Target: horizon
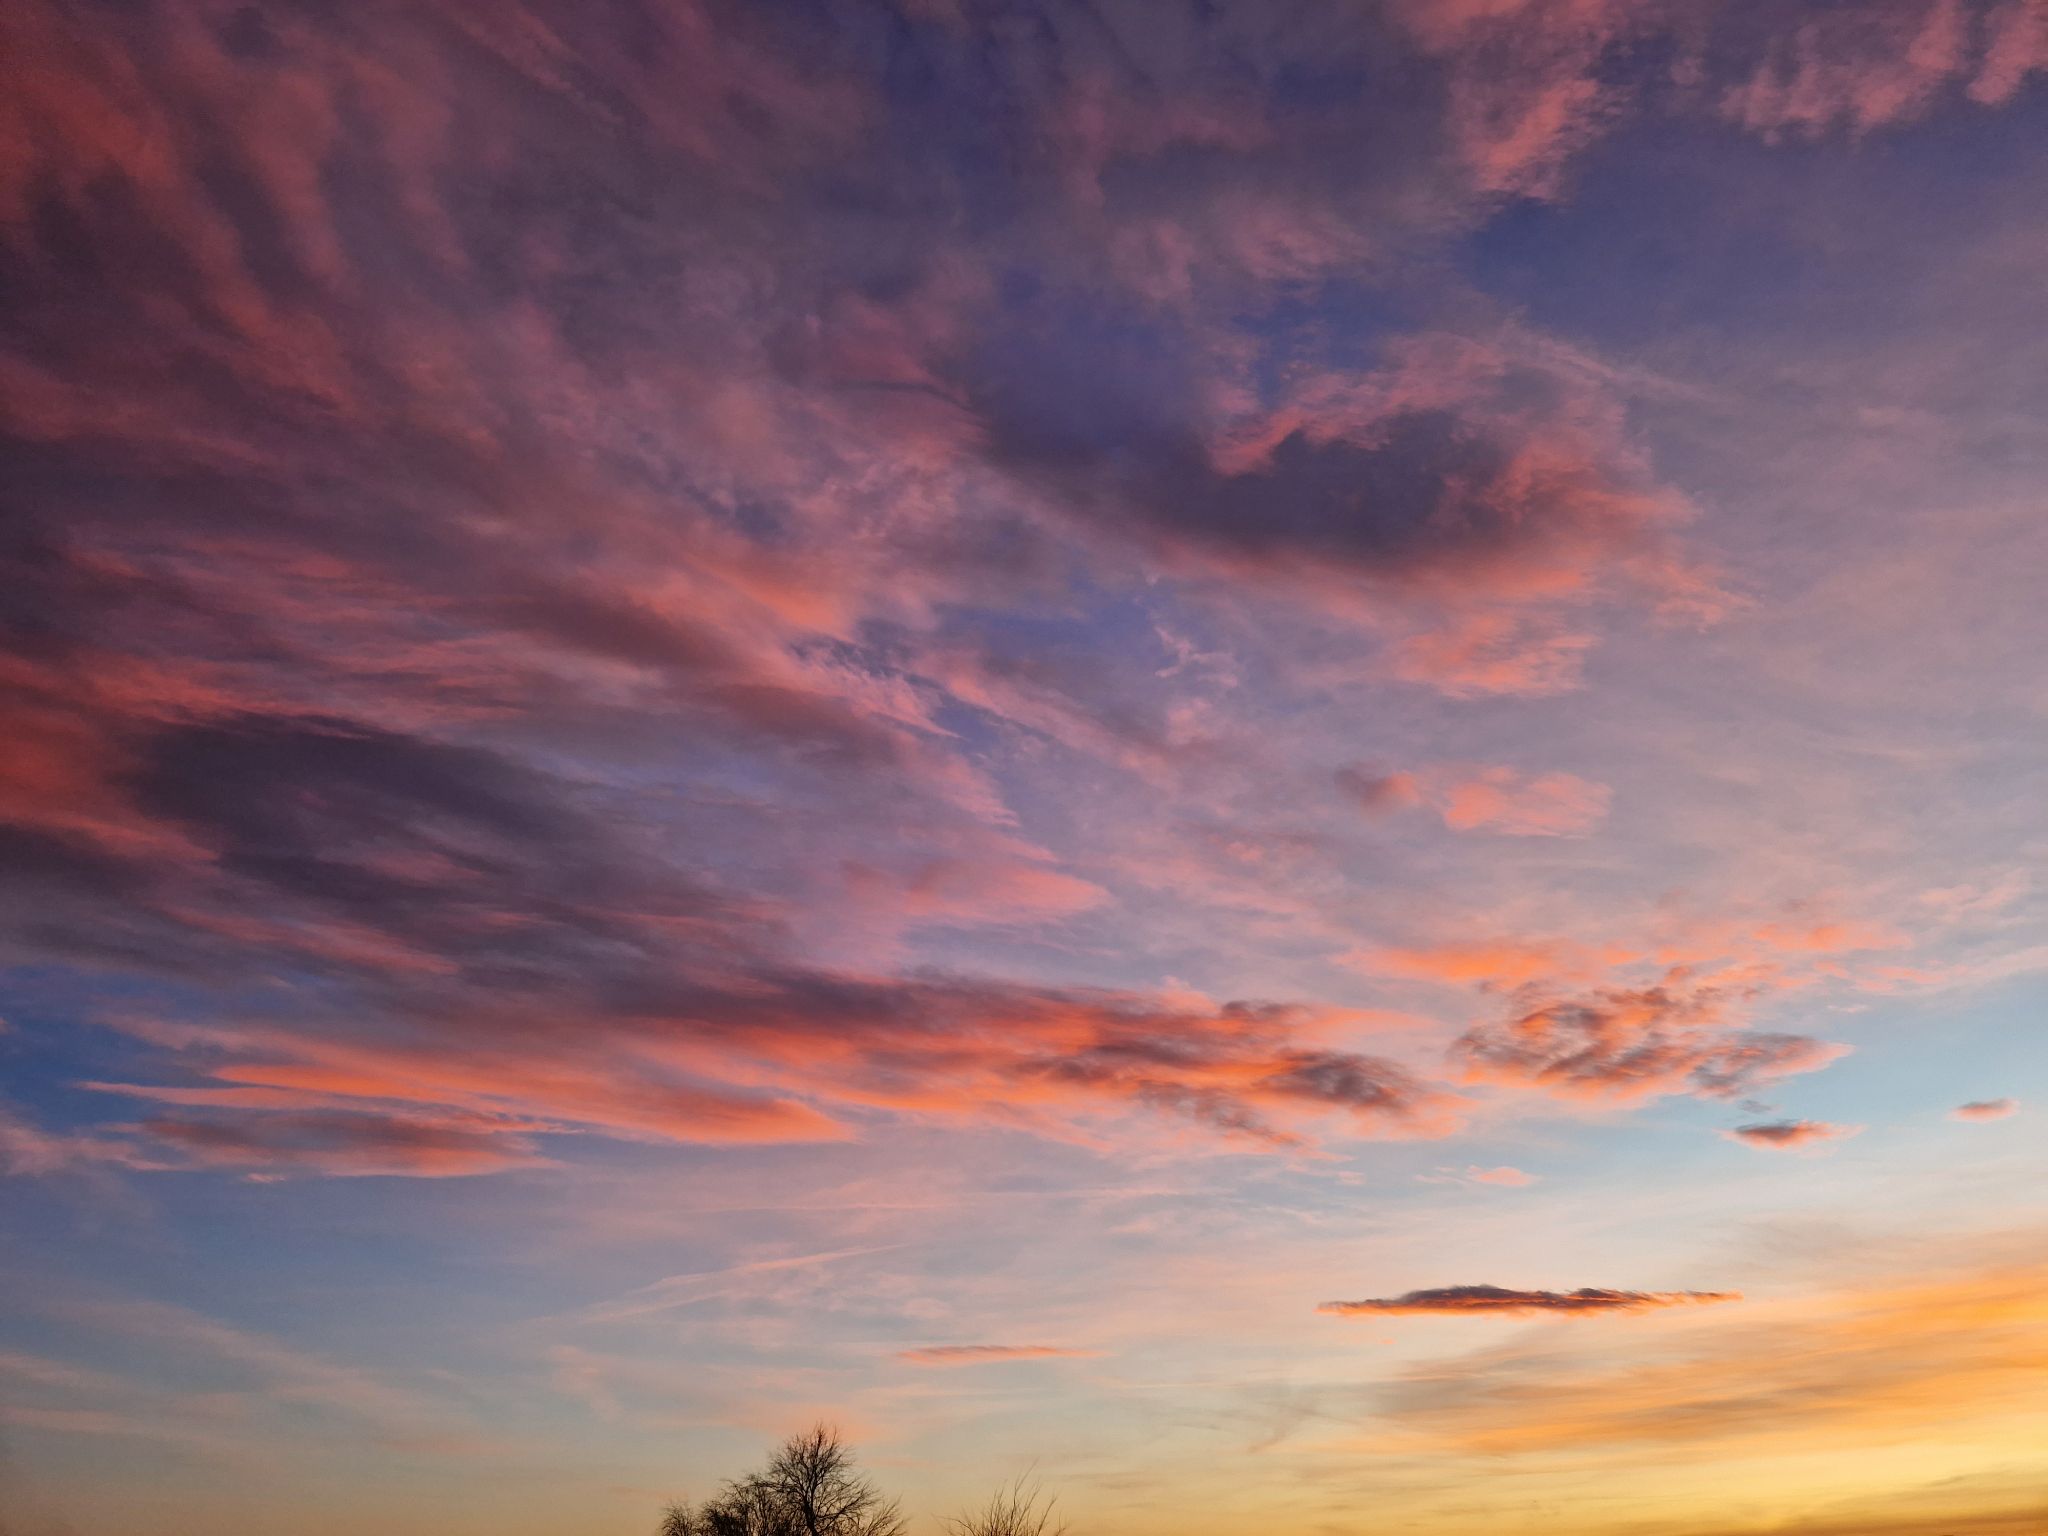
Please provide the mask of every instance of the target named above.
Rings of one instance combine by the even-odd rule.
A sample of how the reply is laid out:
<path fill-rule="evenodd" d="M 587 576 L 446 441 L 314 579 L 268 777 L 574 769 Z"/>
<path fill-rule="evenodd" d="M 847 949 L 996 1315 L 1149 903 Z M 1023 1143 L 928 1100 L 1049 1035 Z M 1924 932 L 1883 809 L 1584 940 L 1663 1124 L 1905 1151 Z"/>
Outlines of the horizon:
<path fill-rule="evenodd" d="M 6 1536 L 647 1536 L 821 1424 L 921 1532 L 1035 1481 L 1078 1536 L 2020 1536 L 2048 1531 L 2048 601 L 2048 0 L 15 0 L 0 10 L 0 410 L 9 508 L 0 547 L 0 1531 Z"/>

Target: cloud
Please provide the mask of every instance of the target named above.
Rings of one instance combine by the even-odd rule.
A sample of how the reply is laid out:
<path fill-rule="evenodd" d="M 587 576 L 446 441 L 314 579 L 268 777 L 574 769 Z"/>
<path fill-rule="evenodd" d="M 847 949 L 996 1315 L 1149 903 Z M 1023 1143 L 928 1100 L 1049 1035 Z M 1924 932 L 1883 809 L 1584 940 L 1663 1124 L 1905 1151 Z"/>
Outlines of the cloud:
<path fill-rule="evenodd" d="M 1748 1450 L 1776 1459 L 1799 1453 L 1892 1445 L 1994 1420 L 2031 1395 L 2043 1308 L 2038 1264 L 2007 1254 L 1913 1278 L 1871 1277 L 1769 1302 L 1753 1301 L 1736 1313 L 1706 1312 L 1683 1332 L 1637 1339 L 1626 1358 L 1568 1352 L 1567 1341 L 1528 1339 L 1465 1358 L 1419 1364 L 1389 1392 L 1383 1411 L 1404 1428 L 1466 1452 L 1499 1456 L 1604 1454 L 1629 1445 L 1653 1450 L 1663 1474 L 1697 1457 L 1725 1460 Z"/>
<path fill-rule="evenodd" d="M 1475 1165 L 1468 1165 L 1461 1169 L 1448 1167 L 1441 1168 L 1433 1173 L 1416 1175 L 1421 1182 L 1490 1186 L 1505 1188 L 1521 1188 L 1530 1186 L 1540 1181 L 1539 1177 L 1512 1166 L 1504 1165 L 1488 1168 Z"/>
<path fill-rule="evenodd" d="M 1040 1345 L 967 1344 L 918 1347 L 898 1352 L 897 1358 L 916 1365 L 943 1367 L 952 1367 L 1058 1358 L 1094 1358 L 1101 1352 Z"/>
<path fill-rule="evenodd" d="M 1808 910 L 1766 922 L 1740 916 L 1677 920 L 1663 913 L 1636 924 L 1610 915 L 1602 921 L 1611 938 L 1599 945 L 1569 938 L 1510 934 L 1353 949 L 1338 955 L 1338 962 L 1365 975 L 1475 988 L 1498 1015 L 1467 1026 L 1448 1046 L 1449 1066 L 1468 1083 L 1538 1090 L 1566 1100 L 1636 1102 L 1677 1094 L 1735 1101 L 1789 1076 L 1819 1070 L 1846 1053 L 1849 1047 L 1806 1035 L 1755 1027 L 1758 1016 L 1778 997 L 1849 973 L 1845 956 L 1906 944 L 1905 936 L 1881 923 L 1818 918 Z"/>
<path fill-rule="evenodd" d="M 2009 100 L 2030 73 L 2048 66 L 2048 44 L 2037 8 L 2011 3 L 1969 3 L 1965 0 L 1880 0 L 1850 11 L 1821 11 L 1765 44 L 1764 56 L 1749 76 L 1727 89 L 1722 110 L 1733 120 L 1768 137 L 1817 137 L 1837 131 L 1858 136 L 1923 116 L 1960 87 L 1972 102 L 1990 106 Z"/>
<path fill-rule="evenodd" d="M 529 1009 L 499 1013 L 497 1036 L 420 1018 L 407 1039 L 369 1040 L 272 1027 L 125 1025 L 131 1033 L 172 1051 L 213 1086 L 170 1091 L 145 1085 L 96 1085 L 220 1115 L 272 1117 L 273 1127 L 216 1131 L 181 1118 L 143 1124 L 188 1158 L 254 1166 L 267 1151 L 281 1170 L 354 1165 L 397 1172 L 409 1161 L 422 1172 L 492 1171 L 532 1159 L 533 1136 L 581 1130 L 631 1141 L 738 1145 L 844 1139 L 851 1118 L 880 1112 L 958 1125 L 999 1123 L 1064 1138 L 1156 1134 L 1161 1118 L 1207 1136 L 1280 1152 L 1314 1146 L 1323 1134 L 1407 1137 L 1445 1135 L 1459 1124 L 1459 1098 L 1385 1059 L 1316 1043 L 1339 1020 L 1299 1008 L 1177 1001 L 948 979 L 887 980 L 764 968 L 738 979 L 656 973 L 631 979 L 646 990 L 634 1012 L 566 1037 Z"/>
<path fill-rule="evenodd" d="M 1489 1285 L 1466 1285 L 1411 1291 L 1399 1297 L 1323 1303 L 1317 1311 L 1338 1316 L 1429 1314 L 1450 1315 L 1516 1315 L 1539 1314 L 1577 1316 L 1619 1312 L 1635 1312 L 1687 1305 L 1707 1305 L 1743 1299 L 1735 1292 L 1642 1292 L 1585 1287 L 1569 1292 L 1507 1289 Z"/>
<path fill-rule="evenodd" d="M 1194 748 L 1170 703 L 1098 685 L 1094 644 L 1067 668 L 994 639 L 1087 560 L 1119 602 L 1162 577 L 1233 604 L 1253 586 L 1285 602 L 1330 559 L 1439 609 L 1467 587 L 1584 589 L 1655 543 L 1669 501 L 1613 435 L 1612 405 L 1517 342 L 1438 338 L 1263 405 L 1237 398 L 1248 338 L 1208 303 L 1349 263 L 1408 194 L 1316 150 L 1429 96 L 1329 95 L 1296 145 L 1225 76 L 1242 63 L 1282 91 L 1304 44 L 1278 32 L 1134 18 L 1122 45 L 1056 20 L 1047 42 L 1070 66 L 1041 76 L 1008 49 L 846 8 L 843 32 L 793 32 L 693 6 L 627 7 L 634 27 L 518 11 L 501 27 L 418 17 L 377 31 L 314 11 L 234 23 L 164 5 L 97 32 L 38 2 L 14 17 L 23 86 L 6 105 L 15 312 L 34 321 L 10 367 L 11 463 L 34 491 L 0 555 L 9 592 L 0 793 L 12 956 L 194 989 L 214 1034 L 128 1028 L 185 1103 L 97 1140 L 119 1158 L 248 1173 L 477 1173 L 533 1166 L 591 1136 L 718 1145 L 839 1138 L 890 1114 L 1093 1136 L 1154 1123 L 1283 1150 L 1323 1133 L 1436 1135 L 1456 1123 L 1456 1096 L 1343 1039 L 1329 1009 L 1249 1003 L 1190 1010 L 1165 997 L 889 972 L 903 930 L 1049 927 L 1110 909 L 1117 893 L 1018 831 L 980 717 L 1161 783 Z M 1185 293 L 1120 280 L 1137 248 L 1187 250 Z M 1017 240 L 1048 252 L 1040 295 L 996 280 Z M 1139 57 L 1156 66 L 1162 104 L 1129 112 L 1118 75 Z M 928 100 L 874 87 L 884 54 L 934 82 Z M 1365 24 L 1327 63 L 1360 78 L 1382 29 Z"/>
<path fill-rule="evenodd" d="M 1470 778 L 1446 784 L 1441 792 L 1441 813 L 1446 825 L 1455 830 L 1485 830 L 1514 836 L 1567 836 L 1587 833 L 1605 818 L 1612 792 L 1606 786 L 1566 773 L 1549 773 L 1525 777 L 1508 768 L 1489 768 Z"/>
<path fill-rule="evenodd" d="M 1458 1094 L 1369 1048 L 1339 1009 L 1260 997 L 1195 1008 L 1162 993 L 961 974 L 960 932 L 996 929 L 1024 976 L 1092 926 L 1136 925 L 1096 836 L 1116 798 L 1254 770 L 1269 720 L 1210 729 L 1207 667 L 1170 677 L 1117 637 L 1173 623 L 1252 637 L 1244 675 L 1293 674 L 1295 637 L 1360 673 L 1466 696 L 1561 692 L 1619 610 L 1696 626 L 1740 605 L 1684 535 L 1695 508 L 1646 451 L 1633 376 L 1462 294 L 1410 303 L 1409 283 L 1505 197 L 1558 197 L 1570 162 L 1650 89 L 1615 65 L 1637 43 L 1692 44 L 1639 5 L 1174 8 L 1045 14 L 1025 49 L 1002 7 L 918 18 L 827 0 L 816 28 L 694 3 L 363 18 L 314 8 L 260 16 L 144 2 L 111 28 L 31 0 L 12 8 L 0 207 L 9 217 L 9 479 L 28 487 L 2 544 L 0 863 L 8 958 L 146 990 L 221 1027 L 211 1042 L 129 1030 L 159 1087 L 300 1093 L 298 1102 L 219 1096 L 70 1143 L 65 1156 L 284 1172 L 490 1172 L 571 1154 L 571 1135 L 726 1146 L 846 1138 L 885 1116 L 1017 1126 L 1067 1138 L 1190 1133 L 1289 1153 L 1338 1135 L 1441 1135 L 1459 1122 Z M 1572 1094 L 1721 1093 L 1826 1062 L 1833 1046 L 1740 1028 L 1731 994 L 1684 982 L 1579 993 L 1507 955 L 1486 981 L 1554 985 L 1462 1037 L 1459 1073 Z M 1481 766 L 1341 770 L 1337 788 L 1373 812 L 1423 799 L 1458 831 L 1572 837 L 1601 824 L 1609 790 L 1576 774 Z M 1690 111 L 1769 60 L 1869 56 L 1863 43 L 1777 25 L 1704 50 Z M 2003 101 L 2034 66 L 2024 15 L 1996 9 L 1940 74 Z M 1736 114 L 1764 134 L 1838 117 L 1827 71 Z M 1444 973 L 1458 957 L 1417 944 L 1370 963 Z M 1296 323 L 1333 292 L 1372 326 Z M 1940 37 L 1883 23 L 1926 62 Z M 1077 778 L 1055 787 L 1036 754 L 1057 751 Z M 1332 908 L 1261 891 L 1269 912 Z"/>
<path fill-rule="evenodd" d="M 334 1176 L 462 1177 L 546 1165 L 551 1161 L 536 1154 L 529 1138 L 496 1130 L 483 1121 L 481 1129 L 457 1123 L 390 1116 L 307 1112 L 275 1114 L 237 1123 L 166 1117 L 151 1118 L 139 1128 L 145 1137 L 180 1154 L 189 1167 L 253 1170 L 270 1177 L 295 1170 Z"/>
<path fill-rule="evenodd" d="M 751 1261 L 713 1270 L 667 1276 L 614 1298 L 588 1306 L 577 1314 L 579 1320 L 595 1323 L 627 1322 L 733 1294 L 757 1295 L 771 1281 L 766 1277 L 807 1276 L 808 1272 L 889 1250 L 890 1245 L 870 1245 Z"/>
<path fill-rule="evenodd" d="M 142 1388 L 143 1400 L 162 1396 L 163 1416 L 173 1420 L 189 1415 L 203 1423 L 225 1408 L 228 1422 L 245 1428 L 247 1414 L 273 1414 L 286 1405 L 365 1430 L 385 1444 L 422 1442 L 467 1430 L 467 1415 L 420 1391 L 391 1382 L 382 1375 L 176 1305 L 148 1300 L 113 1300 L 65 1296 L 48 1298 L 38 1310 L 64 1322 L 119 1341 L 125 1359 L 188 1359 L 202 1363 L 207 1375 L 220 1383 L 220 1398 L 183 1401 L 152 1388 Z M 125 1388 L 111 1405 L 119 1408 L 135 1401 L 136 1382 L 105 1384 Z"/>
<path fill-rule="evenodd" d="M 1336 769 L 1333 778 L 1338 790 L 1362 810 L 1375 815 L 1408 808 L 1422 803 L 1421 789 L 1414 774 L 1404 772 L 1382 772 L 1364 765 L 1348 765 Z"/>
<path fill-rule="evenodd" d="M 1490 1168 L 1468 1167 L 1464 1174 L 1471 1182 L 1502 1187 L 1525 1187 L 1539 1181 L 1537 1176 L 1511 1166 L 1503 1165 Z"/>
<path fill-rule="evenodd" d="M 0 1104 L 0 1175 L 35 1177 L 100 1168 L 128 1168 L 146 1170 L 163 1166 L 162 1161 L 126 1139 L 97 1133 L 69 1133 L 47 1130 Z"/>
<path fill-rule="evenodd" d="M 1729 1137 L 1754 1147 L 1777 1150 L 1793 1150 L 1855 1135 L 1862 1128 L 1811 1120 L 1779 1120 L 1746 1124 L 1725 1132 Z"/>
<path fill-rule="evenodd" d="M 1971 1101 L 1958 1106 L 1952 1113 L 1954 1118 L 1971 1121 L 1985 1121 L 2006 1118 L 2016 1113 L 2019 1106 L 2015 1099 L 2002 1097 L 1993 1099 Z"/>
<path fill-rule="evenodd" d="M 1897 1492 L 1880 1499 L 1858 1500 L 1863 1509 L 1846 1515 L 1829 1510 L 1781 1525 L 1785 1536 L 1945 1536 L 2033 1536 L 2048 1519 L 2048 1507 L 2018 1490 L 2005 1497 L 2002 1490 L 1983 1490 L 2005 1508 L 1971 1508 L 1964 1502 L 1981 1492 L 1975 1487 L 1952 1485 L 1963 1480 L 1944 1480 L 1943 1486 L 1916 1491 L 1921 1496 L 1904 1501 L 1916 1506 L 1901 1513 Z M 1702 1536 L 1737 1536 L 1740 1527 L 1724 1527 L 1721 1531 L 1702 1532 Z"/>
<path fill-rule="evenodd" d="M 1743 991 L 1674 975 L 1659 985 L 1599 989 L 1587 994 L 1536 1003 L 1501 1023 L 1469 1029 L 1454 1045 L 1453 1054 L 1473 1079 L 1538 1087 L 1568 1098 L 1632 1100 L 1683 1093 L 1722 1099 L 1742 1097 L 1786 1076 L 1817 1070 L 1846 1053 L 1847 1047 L 1799 1035 L 1743 1029 L 1732 1021 Z"/>
<path fill-rule="evenodd" d="M 1605 819 L 1612 793 L 1608 787 L 1566 772 L 1526 775 L 1504 765 L 1473 770 L 1443 768 L 1392 772 L 1376 770 L 1363 765 L 1348 765 L 1335 770 L 1335 782 L 1340 792 L 1368 814 L 1379 815 L 1427 804 L 1437 811 L 1446 826 L 1457 831 L 1484 831 L 1513 836 L 1569 836 L 1587 833 Z"/>
<path fill-rule="evenodd" d="M 1557 977 L 1594 973 L 1601 959 L 1581 947 L 1559 941 L 1500 939 L 1471 941 L 1453 940 L 1418 946 L 1405 946 L 1348 952 L 1345 963 L 1369 974 L 1458 985 L 1477 984 L 1491 989 L 1510 988 Z"/>

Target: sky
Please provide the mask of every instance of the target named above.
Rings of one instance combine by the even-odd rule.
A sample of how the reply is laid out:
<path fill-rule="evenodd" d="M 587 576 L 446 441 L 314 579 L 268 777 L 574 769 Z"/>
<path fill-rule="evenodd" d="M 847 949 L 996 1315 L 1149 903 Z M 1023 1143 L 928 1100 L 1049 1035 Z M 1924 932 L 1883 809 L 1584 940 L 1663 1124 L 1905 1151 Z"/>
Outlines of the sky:
<path fill-rule="evenodd" d="M 1079 1536 L 2019 1536 L 2048 1529 L 2048 674 L 2048 2 L 2026 0 L 17 0 L 0 9 L 0 563 L 0 1526 L 10 1536 L 585 1536 L 640 1531 L 814 1420 L 836 1423 L 923 1530 L 1025 1471 L 1056 1491 Z"/>

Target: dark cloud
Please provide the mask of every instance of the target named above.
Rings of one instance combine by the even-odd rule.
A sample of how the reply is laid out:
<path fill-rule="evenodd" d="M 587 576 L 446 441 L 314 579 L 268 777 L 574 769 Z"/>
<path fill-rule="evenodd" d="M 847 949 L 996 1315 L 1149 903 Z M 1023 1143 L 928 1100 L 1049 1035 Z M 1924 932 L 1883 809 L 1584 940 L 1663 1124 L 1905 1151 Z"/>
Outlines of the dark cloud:
<path fill-rule="evenodd" d="M 1567 1096 L 1626 1099 L 1689 1092 L 1711 1098 L 1737 1098 L 1786 1075 L 1814 1070 L 1840 1055 L 1845 1048 L 1804 1036 L 1742 1029 L 1738 1011 L 1750 1000 L 1743 991 L 1674 980 L 1652 987 L 1606 989 L 1586 996 L 1538 1003 L 1504 1022 L 1469 1029 L 1455 1045 L 1454 1054 L 1476 1078 L 1542 1087 Z"/>
<path fill-rule="evenodd" d="M 1317 1310 L 1334 1315 L 1437 1314 L 1449 1315 L 1544 1314 L 1573 1316 L 1617 1312 L 1632 1312 L 1686 1305 L 1701 1305 L 1740 1300 L 1738 1292 L 1643 1292 L 1587 1287 L 1568 1292 L 1508 1289 L 1489 1285 L 1465 1285 L 1412 1291 L 1398 1297 L 1323 1303 Z"/>
<path fill-rule="evenodd" d="M 1966 1120 L 1982 1121 L 2006 1118 L 2018 1110 L 2018 1101 L 2008 1097 L 1969 1101 L 1959 1106 L 1952 1112 L 1955 1118 Z"/>
<path fill-rule="evenodd" d="M 1782 1150 L 1788 1150 L 1853 1135 L 1856 1128 L 1819 1121 L 1801 1119 L 1751 1123 L 1736 1127 L 1726 1134 L 1754 1147 Z"/>
<path fill-rule="evenodd" d="M 1002 364 L 964 380 L 965 396 L 982 420 L 989 456 L 1092 528 L 1133 539 L 1168 566 L 1327 592 L 1330 581 L 1434 595 L 1581 591 L 1631 569 L 1660 587 L 1697 586 L 1691 600 L 1708 601 L 1705 578 L 1685 576 L 1664 547 L 1665 534 L 1684 508 L 1645 473 L 1583 383 L 1500 342 L 1413 348 L 1372 369 L 1315 377 L 1256 413 L 1221 414 L 1203 399 L 1200 355 L 1159 321 L 1091 313 L 1087 301 L 1055 308 L 1076 331 L 1070 338 L 1036 318 L 991 348 Z M 1225 368 L 1208 383 L 1207 396 L 1246 385 Z"/>
<path fill-rule="evenodd" d="M 1421 788 L 1413 775 L 1403 772 L 1383 771 L 1367 765 L 1345 765 L 1334 771 L 1333 779 L 1338 790 L 1361 809 L 1374 815 L 1415 806 L 1421 803 Z"/>

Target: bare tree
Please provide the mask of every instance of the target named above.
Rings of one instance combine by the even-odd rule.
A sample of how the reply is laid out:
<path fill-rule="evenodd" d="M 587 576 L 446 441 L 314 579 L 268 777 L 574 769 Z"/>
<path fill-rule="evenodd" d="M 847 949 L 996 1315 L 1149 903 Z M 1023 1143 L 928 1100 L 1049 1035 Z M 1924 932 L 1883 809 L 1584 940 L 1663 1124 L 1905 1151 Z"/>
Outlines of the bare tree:
<path fill-rule="evenodd" d="M 719 1493 L 693 1511 L 686 1505 L 670 1505 L 656 1536 L 907 1536 L 897 1501 L 886 1497 L 861 1473 L 835 1430 L 821 1424 L 784 1442 L 763 1471 L 727 1482 Z"/>
<path fill-rule="evenodd" d="M 773 1458 L 764 1476 L 785 1509 L 795 1517 L 796 1536 L 905 1536 L 907 1528 L 897 1501 L 883 1496 L 867 1477 L 856 1470 L 852 1457 L 834 1429 L 821 1424 L 786 1441 Z"/>
<path fill-rule="evenodd" d="M 718 1496 L 706 1503 L 698 1513 L 699 1527 L 690 1536 L 800 1536 L 801 1526 L 767 1476 L 759 1473 L 727 1482 Z"/>
<path fill-rule="evenodd" d="M 1025 1474 L 1008 1486 L 996 1491 L 982 1508 L 943 1521 L 949 1536 L 1066 1536 L 1068 1528 L 1065 1522 L 1055 1520 L 1056 1498 L 1045 1495 L 1036 1480 Z"/>

